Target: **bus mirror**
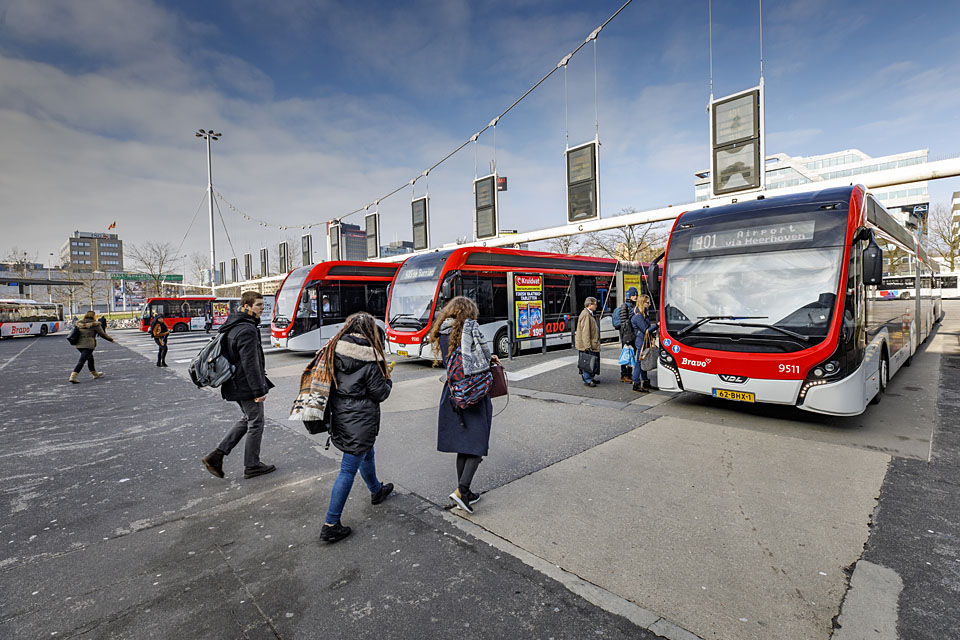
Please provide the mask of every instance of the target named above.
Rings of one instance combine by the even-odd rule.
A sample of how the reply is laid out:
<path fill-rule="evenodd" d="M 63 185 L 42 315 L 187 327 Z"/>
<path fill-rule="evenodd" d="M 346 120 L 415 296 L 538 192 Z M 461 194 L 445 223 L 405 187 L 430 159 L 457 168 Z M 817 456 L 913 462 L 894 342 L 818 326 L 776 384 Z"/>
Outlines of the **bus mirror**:
<path fill-rule="evenodd" d="M 659 305 L 660 279 L 660 264 L 651 264 L 648 281 L 648 288 L 651 294 L 656 300 L 654 304 Z"/>
<path fill-rule="evenodd" d="M 863 252 L 863 281 L 865 285 L 882 285 L 883 258 L 882 251 L 875 241 L 871 238 L 870 242 Z"/>
<path fill-rule="evenodd" d="M 445 300 L 449 300 L 452 298 L 451 291 L 451 279 L 447 279 L 442 282 L 440 290 L 441 298 Z"/>

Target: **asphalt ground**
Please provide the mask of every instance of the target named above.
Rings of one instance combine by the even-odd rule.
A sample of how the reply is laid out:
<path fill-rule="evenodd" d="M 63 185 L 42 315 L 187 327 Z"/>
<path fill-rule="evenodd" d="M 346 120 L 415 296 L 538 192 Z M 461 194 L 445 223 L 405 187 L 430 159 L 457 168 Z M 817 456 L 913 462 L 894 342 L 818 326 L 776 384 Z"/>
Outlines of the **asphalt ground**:
<path fill-rule="evenodd" d="M 441 370 L 416 362 L 398 362 L 376 452 L 381 478 L 396 482 L 402 494 L 395 504 L 419 504 L 401 512 L 475 545 L 499 561 L 520 557 L 520 569 L 628 619 L 636 634 L 649 627 L 663 637 L 756 638 L 898 637 L 958 637 L 956 512 L 957 444 L 948 435 L 956 420 L 956 325 L 960 304 L 949 303 L 947 320 L 908 368 L 895 375 L 885 400 L 857 418 L 832 418 L 781 407 L 739 405 L 686 394 L 637 394 L 619 381 L 616 344 L 605 347 L 600 386 L 586 389 L 579 380 L 570 350 L 530 353 L 506 363 L 511 380 L 511 400 L 497 400 L 491 454 L 482 464 L 473 488 L 485 493 L 477 514 L 465 520 L 459 510 L 443 512 L 453 481 L 453 457 L 433 450 Z M 310 486 L 319 505 L 309 508 L 283 493 L 276 505 L 290 501 L 320 523 L 338 457 L 285 418 L 302 369 L 310 356 L 267 349 L 268 374 L 278 385 L 267 399 L 268 426 L 264 458 L 281 466 L 278 473 L 258 480 L 272 482 L 292 472 Z M 188 493 L 212 480 L 194 461 L 217 441 L 236 414 L 228 404 L 208 401 L 210 432 L 179 460 L 179 477 L 155 497 L 146 496 L 145 515 L 133 522 L 151 521 L 148 505 L 155 498 L 154 518 L 161 523 L 200 517 L 203 503 L 189 504 Z M 198 392 L 184 380 L 186 363 L 206 338 L 193 333 L 172 337 L 169 371 L 153 368 L 154 343 L 138 332 L 117 332 L 120 342 L 141 355 L 136 377 L 179 379 L 158 404 L 162 415 Z M 363 501 L 359 480 L 343 520 L 358 530 L 347 542 L 383 538 L 377 512 Z M 15 485 L 10 512 L 18 515 L 55 490 L 32 476 L 4 473 Z M 232 522 L 237 491 L 255 481 L 234 480 L 242 465 L 239 456 L 230 456 L 225 502 L 208 505 L 224 511 L 223 523 Z M 0 342 L 0 380 L 32 355 L 34 346 L 7 364 L 31 339 Z M 517 637 L 551 637 L 504 617 L 502 626 L 475 632 L 479 638 L 505 632 Z M 392 626 L 375 627 L 387 637 L 451 637 L 428 629 L 419 635 L 396 635 Z M 9 407 L 14 423 L 21 420 L 29 403 Z M 182 507 L 164 502 L 180 483 Z M 304 472 L 296 460 L 306 449 L 313 472 Z M 270 460 L 267 445 L 291 441 Z M 38 535 L 49 523 L 37 522 L 22 532 Z M 0 572 L 20 562 L 14 554 L 0 565 Z M 142 606 L 127 617 L 149 619 Z M 72 391 L 65 383 L 50 398 Z M 0 534 L 17 531 L 13 524 L 4 524 Z M 857 602 L 857 594 L 874 606 L 872 610 Z M 124 631 L 112 637 L 147 637 Z M 158 625 L 152 637 L 168 637 Z"/>

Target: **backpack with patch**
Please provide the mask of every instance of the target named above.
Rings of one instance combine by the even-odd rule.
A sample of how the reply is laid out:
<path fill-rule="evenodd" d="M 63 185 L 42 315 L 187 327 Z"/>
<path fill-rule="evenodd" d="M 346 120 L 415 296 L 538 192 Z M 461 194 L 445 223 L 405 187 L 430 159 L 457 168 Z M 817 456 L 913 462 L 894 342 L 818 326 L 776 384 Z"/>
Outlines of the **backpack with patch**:
<path fill-rule="evenodd" d="M 490 370 L 468 376 L 464 375 L 461 348 L 457 347 L 452 356 L 449 357 L 447 365 L 447 375 L 451 401 L 456 409 L 462 410 L 476 404 L 489 394 L 493 381 L 493 376 Z"/>
<path fill-rule="evenodd" d="M 226 337 L 228 332 L 220 333 L 200 350 L 191 362 L 188 369 L 192 381 L 199 387 L 218 387 L 234 375 L 236 367 L 226 355 Z"/>

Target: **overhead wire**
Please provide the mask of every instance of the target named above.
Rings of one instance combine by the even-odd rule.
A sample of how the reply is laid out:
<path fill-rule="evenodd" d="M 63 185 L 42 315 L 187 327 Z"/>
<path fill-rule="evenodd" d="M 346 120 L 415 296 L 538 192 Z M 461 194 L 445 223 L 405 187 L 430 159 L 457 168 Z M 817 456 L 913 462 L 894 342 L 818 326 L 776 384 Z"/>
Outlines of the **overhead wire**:
<path fill-rule="evenodd" d="M 563 66 L 565 75 L 567 63 L 589 42 L 594 41 L 595 57 L 595 100 L 597 91 L 596 72 L 596 40 L 601 31 L 627 7 L 634 0 L 626 0 L 623 5 L 587 36 L 585 40 L 581 43 L 502 112 L 481 129 L 437 162 L 407 182 L 388 193 L 376 199 L 376 201 L 383 201 L 412 184 L 421 177 L 425 177 L 432 171 L 448 160 L 471 142 L 477 143 L 478 138 L 488 129 L 495 128 L 499 120 L 513 109 L 559 69 Z M 255 218 L 241 211 L 229 203 L 218 191 L 217 196 L 231 209 L 241 215 L 246 219 L 256 222 L 266 227 L 274 227 L 280 230 L 296 228 L 308 229 L 330 222 L 339 222 L 346 218 L 367 210 L 373 203 L 365 205 L 347 213 L 317 223 L 290 225 L 280 225 Z M 475 178 L 478 170 L 476 156 L 475 158 Z M 595 124 L 598 136 L 598 116 Z M 599 112 L 596 106 L 595 113 Z"/>
<path fill-rule="evenodd" d="M 204 194 L 200 202 L 191 222 L 186 231 L 179 245 L 176 253 L 175 258 L 180 258 L 180 253 L 187 237 L 192 227 L 195 222 L 201 208 L 207 197 L 207 191 L 205 188 Z"/>

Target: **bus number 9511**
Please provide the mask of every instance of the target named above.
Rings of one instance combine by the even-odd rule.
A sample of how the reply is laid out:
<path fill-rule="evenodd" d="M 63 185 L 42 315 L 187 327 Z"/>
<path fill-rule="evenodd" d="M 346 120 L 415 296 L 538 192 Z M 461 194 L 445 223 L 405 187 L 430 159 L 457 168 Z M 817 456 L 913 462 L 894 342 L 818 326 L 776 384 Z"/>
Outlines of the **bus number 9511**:
<path fill-rule="evenodd" d="M 800 372 L 800 366 L 796 365 L 781 364 L 777 366 L 780 373 L 799 374 Z"/>

